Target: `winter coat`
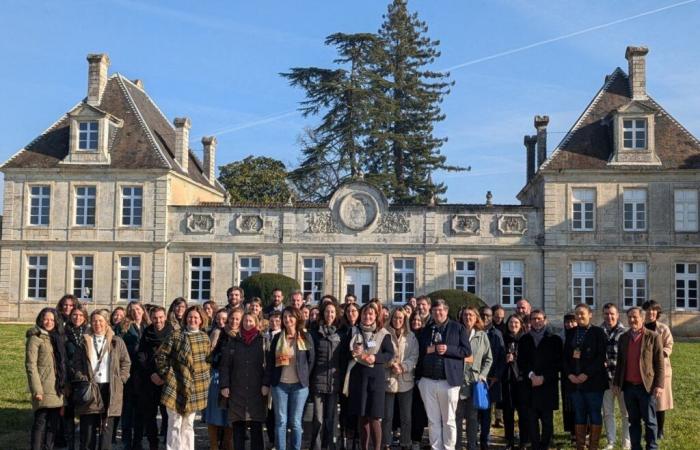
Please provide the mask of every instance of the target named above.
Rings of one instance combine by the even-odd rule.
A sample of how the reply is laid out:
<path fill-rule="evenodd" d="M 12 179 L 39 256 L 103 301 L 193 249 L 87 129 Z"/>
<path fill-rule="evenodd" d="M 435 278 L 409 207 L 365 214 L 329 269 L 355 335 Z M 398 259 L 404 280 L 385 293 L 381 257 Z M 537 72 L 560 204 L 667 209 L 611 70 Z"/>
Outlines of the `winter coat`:
<path fill-rule="evenodd" d="M 314 344 L 315 356 L 315 362 L 311 373 L 310 384 L 310 388 L 313 393 L 320 394 L 332 394 L 340 392 L 343 380 L 340 377 L 340 371 L 341 337 L 335 328 L 331 328 L 332 332 L 326 333 L 326 327 L 319 327 L 311 330 L 310 334 Z"/>
<path fill-rule="evenodd" d="M 207 405 L 207 398 L 210 379 L 210 343 L 209 338 L 204 331 L 191 332 L 182 330 L 177 330 L 165 341 L 157 351 L 155 361 L 159 375 L 164 381 L 161 399 L 161 403 L 168 408 L 182 415 L 204 409 Z"/>
<path fill-rule="evenodd" d="M 304 388 L 309 386 L 310 373 L 315 361 L 315 351 L 312 338 L 307 334 L 304 341 L 306 347 L 306 351 L 300 351 L 298 347 L 295 347 L 295 363 L 297 375 L 300 383 Z M 270 350 L 267 354 L 266 359 L 266 367 L 263 385 L 268 386 L 275 386 L 279 385 L 282 372 L 282 367 L 276 367 L 276 354 L 277 344 L 284 331 L 282 331 L 274 336 L 270 344 Z"/>
<path fill-rule="evenodd" d="M 642 329 L 640 356 L 639 361 L 628 361 L 629 344 L 632 338 L 631 331 L 627 332 L 620 337 L 617 358 L 616 370 L 613 383 L 616 387 L 624 387 L 626 371 L 628 364 L 635 364 L 639 365 L 641 378 L 645 388 L 649 394 L 652 394 L 654 389 L 658 387 L 665 389 L 665 370 L 662 338 L 659 334 L 647 329 Z"/>
<path fill-rule="evenodd" d="M 266 420 L 267 410 L 266 398 L 261 393 L 265 368 L 265 340 L 260 332 L 248 346 L 240 335 L 228 339 L 226 346 L 221 351 L 221 358 L 219 364 L 219 389 L 230 388 L 230 393 L 227 402 L 229 422 L 248 421 L 262 422 Z"/>
<path fill-rule="evenodd" d="M 415 384 L 415 368 L 418 361 L 419 349 L 418 342 L 413 332 L 409 331 L 402 334 L 401 337 L 397 337 L 396 332 L 392 327 L 388 327 L 389 334 L 394 351 L 394 359 L 385 365 L 386 381 L 387 385 L 386 390 L 387 393 L 401 393 L 411 390 Z M 389 367 L 391 362 L 398 362 L 404 371 L 400 374 L 395 374 Z"/>
<path fill-rule="evenodd" d="M 57 392 L 56 387 L 56 371 L 54 353 L 50 335 L 47 331 L 39 327 L 35 326 L 30 329 L 26 332 L 26 346 L 25 365 L 31 397 L 32 407 L 34 411 L 44 408 L 57 408 L 63 406 L 64 402 L 64 397 L 63 392 Z M 34 397 L 38 394 L 43 396 L 41 402 Z"/>
<path fill-rule="evenodd" d="M 124 385 L 129 378 L 131 363 L 125 344 L 119 337 L 115 336 L 111 328 L 107 328 L 105 337 L 108 350 L 109 366 L 108 378 L 110 387 L 110 401 L 106 412 L 109 417 L 116 417 L 121 416 L 122 410 Z M 70 364 L 71 365 L 72 381 L 85 381 L 94 379 L 91 356 L 94 346 L 92 329 L 84 335 L 80 346 L 74 354 Z M 76 415 L 96 414 L 105 413 L 105 406 L 99 394 L 99 390 L 94 390 L 95 397 L 89 404 L 75 407 Z"/>
<path fill-rule="evenodd" d="M 465 399 L 471 396 L 472 385 L 479 381 L 487 379 L 492 363 L 492 357 L 489 340 L 487 334 L 483 331 L 477 330 L 473 330 L 473 336 L 470 332 L 466 332 L 471 336 L 469 340 L 469 344 L 471 348 L 473 359 L 473 363 L 464 363 L 464 374 L 463 383 L 460 390 L 460 398 Z"/>
<path fill-rule="evenodd" d="M 359 363 L 354 364 L 349 374 L 349 393 L 348 398 L 350 399 L 349 412 L 352 415 L 371 417 L 382 417 L 384 413 L 384 404 L 386 388 L 385 367 L 394 357 L 394 350 L 389 334 L 381 329 L 376 332 L 375 345 L 379 347 L 374 355 L 375 361 L 372 367 Z"/>
<path fill-rule="evenodd" d="M 531 334 L 525 334 L 520 340 L 517 362 L 522 374 L 521 389 L 522 400 L 527 406 L 542 410 L 557 410 L 559 403 L 559 375 L 561 368 L 563 349 L 561 338 L 547 329 L 544 333 L 539 345 L 535 346 L 535 340 Z M 533 388 L 529 374 L 545 377 L 542 385 Z"/>
<path fill-rule="evenodd" d="M 664 374 L 665 378 L 664 385 L 664 389 L 661 396 L 657 401 L 657 411 L 664 411 L 673 409 L 672 375 L 672 368 L 670 358 L 673 348 L 674 341 L 670 329 L 667 325 L 657 321 L 656 324 L 656 332 L 661 335 L 662 345 L 663 343 L 664 365 Z"/>
<path fill-rule="evenodd" d="M 500 402 L 502 397 L 502 386 L 501 381 L 506 368 L 505 357 L 505 346 L 503 336 L 501 332 L 498 328 L 491 326 L 486 332 L 488 337 L 492 355 L 492 361 L 491 368 L 488 375 L 488 379 L 490 384 L 489 391 L 489 398 L 491 403 Z"/>
<path fill-rule="evenodd" d="M 577 390 L 584 392 L 603 392 L 609 388 L 609 383 L 605 363 L 607 356 L 607 343 L 605 332 L 599 327 L 591 324 L 580 344 L 576 344 L 576 336 L 580 326 L 567 331 L 564 349 L 564 375 L 567 380 L 567 392 L 573 392 Z M 579 384 L 573 384 L 567 377 L 571 375 L 587 374 L 587 380 Z M 573 358 L 576 347 L 580 350 L 580 359 Z"/>
<path fill-rule="evenodd" d="M 522 404 L 520 390 L 520 382 L 522 377 L 521 372 L 518 366 L 518 359 L 519 345 L 523 336 L 514 337 L 509 333 L 504 334 L 504 344 L 506 351 L 506 355 L 511 352 L 514 357 L 513 362 L 505 363 L 505 368 L 502 379 L 502 397 L 500 405 L 503 408 L 508 408 L 512 409 L 519 408 Z"/>

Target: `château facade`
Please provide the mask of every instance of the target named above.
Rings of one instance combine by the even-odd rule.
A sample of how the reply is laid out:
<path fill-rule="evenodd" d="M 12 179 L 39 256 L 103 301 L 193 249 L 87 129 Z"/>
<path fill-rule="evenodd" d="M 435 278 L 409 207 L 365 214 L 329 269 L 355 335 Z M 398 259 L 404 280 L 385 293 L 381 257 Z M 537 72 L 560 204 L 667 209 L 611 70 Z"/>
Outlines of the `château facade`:
<path fill-rule="evenodd" d="M 88 55 L 88 96 L 3 165 L 5 206 L 0 247 L 0 320 L 31 320 L 45 305 L 52 305 L 67 291 L 96 307 L 113 307 L 135 299 L 165 305 L 179 295 L 195 303 L 210 299 L 225 302 L 225 290 L 255 272 L 278 272 L 297 279 L 307 295 L 355 293 L 361 301 L 376 296 L 388 303 L 403 302 L 410 296 L 447 288 L 470 290 L 488 302 L 513 308 L 518 300 L 525 297 L 556 321 L 576 303 L 586 302 L 599 312 L 608 301 L 623 309 L 653 298 L 663 304 L 665 320 L 677 335 L 700 335 L 698 195 L 700 188 L 700 143 L 646 93 L 645 47 L 627 47 L 628 72 L 616 68 L 556 149 L 547 154 L 547 116 L 535 116 L 536 134 L 524 138 L 527 181 L 514 205 L 492 205 L 489 195 L 483 204 L 439 204 L 408 206 L 390 204 L 379 190 L 359 179 L 341 186 L 325 204 L 291 202 L 276 205 L 230 204 L 215 177 L 216 138 L 203 138 L 203 162 L 188 147 L 190 122 L 185 117 L 168 120 L 144 90 L 142 82 L 108 74 L 109 60 L 106 55 Z"/>

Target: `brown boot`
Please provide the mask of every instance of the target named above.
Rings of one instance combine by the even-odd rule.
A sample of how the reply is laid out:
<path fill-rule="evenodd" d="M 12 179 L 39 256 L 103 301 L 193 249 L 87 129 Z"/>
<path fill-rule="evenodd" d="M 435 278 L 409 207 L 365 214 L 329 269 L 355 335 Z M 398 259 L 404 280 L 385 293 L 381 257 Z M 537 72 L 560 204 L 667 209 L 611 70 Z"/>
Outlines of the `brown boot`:
<path fill-rule="evenodd" d="M 602 430 L 602 425 L 591 425 L 590 427 L 589 446 L 589 450 L 598 450 L 600 438 Z"/>
<path fill-rule="evenodd" d="M 575 424 L 576 446 L 576 450 L 585 450 L 586 446 L 586 441 L 587 425 L 583 425 Z"/>
<path fill-rule="evenodd" d="M 226 427 L 222 430 L 224 430 L 222 440 L 222 449 L 225 450 L 233 450 L 233 442 L 232 435 L 233 429 L 229 426 L 230 427 Z"/>
<path fill-rule="evenodd" d="M 219 450 L 218 439 L 218 433 L 219 427 L 218 427 L 214 425 L 208 425 L 208 433 L 210 444 L 210 449 L 213 450 Z"/>

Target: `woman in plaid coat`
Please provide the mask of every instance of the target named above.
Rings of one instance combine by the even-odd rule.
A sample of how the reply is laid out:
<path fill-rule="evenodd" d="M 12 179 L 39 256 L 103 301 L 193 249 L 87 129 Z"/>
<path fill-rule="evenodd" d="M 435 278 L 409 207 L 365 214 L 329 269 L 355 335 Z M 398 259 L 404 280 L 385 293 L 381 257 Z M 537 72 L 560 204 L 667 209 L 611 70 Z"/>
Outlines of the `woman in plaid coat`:
<path fill-rule="evenodd" d="M 210 352 L 210 341 L 203 329 L 205 325 L 204 314 L 200 306 L 190 306 L 185 313 L 185 325 L 182 330 L 175 331 L 171 336 L 159 349 L 156 356 L 156 366 L 164 385 L 160 402 L 168 409 L 168 433 L 165 446 L 169 450 L 195 450 L 193 425 L 196 412 L 205 408 L 207 403 L 207 395 L 210 378 L 209 356 Z"/>

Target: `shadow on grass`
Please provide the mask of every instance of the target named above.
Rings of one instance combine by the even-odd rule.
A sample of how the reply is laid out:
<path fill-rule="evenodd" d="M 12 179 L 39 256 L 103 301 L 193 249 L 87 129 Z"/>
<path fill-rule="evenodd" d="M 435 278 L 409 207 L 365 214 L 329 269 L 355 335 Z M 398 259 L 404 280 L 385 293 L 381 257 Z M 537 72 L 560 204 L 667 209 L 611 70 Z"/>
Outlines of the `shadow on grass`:
<path fill-rule="evenodd" d="M 0 411 L 0 438 L 0 449 L 24 450 L 29 448 L 29 432 L 32 422 L 32 413 L 31 408 L 27 409 L 9 408 L 2 408 Z"/>

